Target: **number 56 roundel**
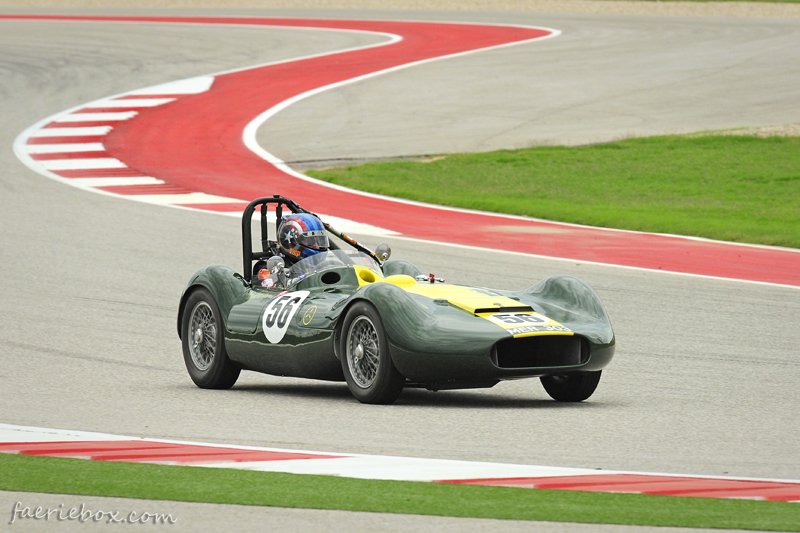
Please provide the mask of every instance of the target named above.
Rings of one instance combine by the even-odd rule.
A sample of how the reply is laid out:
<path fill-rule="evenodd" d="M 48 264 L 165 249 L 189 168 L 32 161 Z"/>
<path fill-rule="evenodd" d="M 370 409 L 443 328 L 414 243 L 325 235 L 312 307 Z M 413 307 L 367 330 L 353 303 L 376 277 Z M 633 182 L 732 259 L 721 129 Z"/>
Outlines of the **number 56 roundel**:
<path fill-rule="evenodd" d="M 310 293 L 309 291 L 299 291 L 283 294 L 278 296 L 269 304 L 264 312 L 262 319 L 262 325 L 265 336 L 270 343 L 277 343 L 281 341 L 285 334 L 292 319 L 300 308 L 302 303 Z"/>

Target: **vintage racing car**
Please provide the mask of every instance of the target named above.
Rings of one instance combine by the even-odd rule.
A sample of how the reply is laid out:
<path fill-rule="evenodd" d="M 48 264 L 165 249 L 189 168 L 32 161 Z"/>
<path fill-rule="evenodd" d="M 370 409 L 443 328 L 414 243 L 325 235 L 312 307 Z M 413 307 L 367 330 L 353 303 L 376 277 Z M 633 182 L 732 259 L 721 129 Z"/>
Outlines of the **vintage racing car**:
<path fill-rule="evenodd" d="M 596 389 L 603 369 L 612 360 L 616 340 L 607 314 L 597 294 L 586 283 L 569 276 L 552 276 L 527 289 L 515 292 L 447 284 L 404 260 L 390 259 L 389 247 L 381 244 L 374 252 L 323 222 L 325 230 L 353 248 L 344 250 L 331 239 L 329 248 L 298 259 L 282 254 L 278 242 L 269 239 L 270 209 L 274 210 L 276 234 L 287 216 L 300 213 L 313 215 L 289 199 L 276 196 L 253 200 L 242 214 L 243 274 L 223 265 L 210 265 L 193 274 L 180 300 L 177 323 L 187 369 L 193 382 L 201 388 L 222 389 L 233 387 L 242 369 L 276 375 L 346 382 L 351 392 L 362 403 L 393 403 L 405 387 L 422 387 L 433 390 L 491 387 L 503 380 L 537 377 L 554 400 L 572 402 L 586 400 Z M 255 211 L 260 210 L 261 252 L 253 251 L 252 228 Z"/>

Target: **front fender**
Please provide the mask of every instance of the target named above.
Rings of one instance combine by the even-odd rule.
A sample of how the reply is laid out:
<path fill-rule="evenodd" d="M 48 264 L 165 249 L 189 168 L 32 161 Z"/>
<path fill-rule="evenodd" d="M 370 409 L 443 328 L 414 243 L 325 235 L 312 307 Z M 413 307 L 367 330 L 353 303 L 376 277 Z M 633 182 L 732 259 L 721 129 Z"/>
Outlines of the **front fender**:
<path fill-rule="evenodd" d="M 247 282 L 233 269 L 224 265 L 210 265 L 197 271 L 190 279 L 180 299 L 177 321 L 178 336 L 181 336 L 181 326 L 185 303 L 190 294 L 199 287 L 203 287 L 209 291 L 218 305 L 224 325 L 227 326 L 227 318 L 235 302 L 243 298 L 248 291 Z"/>
<path fill-rule="evenodd" d="M 523 301 L 532 302 L 535 307 L 541 308 L 546 316 L 581 334 L 595 344 L 603 345 L 614 344 L 614 334 L 609 317 L 599 297 L 591 287 L 580 279 L 571 276 L 559 275 L 546 278 L 523 292 L 515 293 Z"/>
<path fill-rule="evenodd" d="M 369 301 L 378 309 L 387 335 L 391 344 L 409 351 L 432 354 L 445 353 L 457 353 L 465 355 L 482 355 L 488 352 L 492 343 L 503 336 L 503 332 L 488 321 L 474 319 L 472 315 L 448 305 L 438 305 L 432 300 L 422 302 L 401 288 L 389 283 L 376 283 L 363 288 L 356 296 Z"/>

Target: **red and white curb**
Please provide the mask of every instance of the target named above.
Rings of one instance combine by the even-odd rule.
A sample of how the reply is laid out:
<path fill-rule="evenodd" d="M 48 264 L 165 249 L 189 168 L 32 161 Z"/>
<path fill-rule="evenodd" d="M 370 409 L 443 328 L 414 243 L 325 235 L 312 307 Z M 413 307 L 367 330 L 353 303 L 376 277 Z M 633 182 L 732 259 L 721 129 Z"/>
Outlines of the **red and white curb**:
<path fill-rule="evenodd" d="M 88 104 L 48 119 L 23 132 L 15 142 L 15 154 L 32 169 L 47 176 L 94 191 L 162 205 L 239 215 L 249 199 L 277 193 L 327 217 L 330 223 L 346 232 L 380 235 L 398 235 L 411 240 L 629 268 L 800 288 L 800 250 L 730 243 L 687 237 L 597 228 L 430 205 L 384 197 L 313 180 L 294 170 L 256 143 L 254 134 L 268 119 L 290 105 L 315 94 L 403 68 L 485 50 L 530 43 L 559 35 L 559 30 L 509 25 L 400 21 L 375 21 L 238 17 L 178 17 L 0 14 L 0 20 L 44 20 L 110 23 L 239 25 L 372 33 L 385 36 L 387 41 L 372 45 L 241 69 L 128 93 Z"/>
<path fill-rule="evenodd" d="M 203 76 L 145 88 L 92 102 L 61 112 L 36 124 L 21 134 L 14 146 L 18 157 L 39 173 L 66 184 L 95 192 L 123 197 L 127 199 L 152 204 L 203 210 L 239 217 L 248 202 L 241 199 L 215 195 L 169 183 L 162 179 L 144 174 L 109 154 L 104 144 L 106 136 L 123 123 L 136 117 L 143 110 L 152 109 L 188 96 L 208 91 L 214 81 L 214 76 Z M 345 232 L 385 236 L 398 235 L 397 232 L 325 214 L 326 221 Z"/>
<path fill-rule="evenodd" d="M 237 469 L 298 474 L 328 475 L 364 479 L 433 482 L 525 488 L 630 493 L 642 494 L 800 502 L 800 481 L 767 479 L 694 476 L 630 472 L 418 458 L 317 452 L 271 448 L 201 443 L 131 437 L 99 433 L 0 424 L 0 452 L 26 455 L 79 458 L 94 460 L 148 463 Z"/>
<path fill-rule="evenodd" d="M 250 199 L 279 192 L 303 205 L 315 204 L 312 209 L 343 232 L 394 237 L 401 232 L 379 227 L 374 220 L 367 222 L 327 212 L 306 195 L 288 194 L 282 184 L 258 179 L 261 174 L 284 180 L 294 179 L 309 180 L 255 143 L 255 132 L 266 119 L 295 102 L 318 93 L 381 74 L 430 61 L 557 36 L 558 30 L 510 25 L 454 23 L 229 17 L 165 17 L 30 15 L 0 15 L 0 19 L 231 25 L 373 34 L 385 37 L 384 42 L 244 68 L 150 87 L 91 102 L 44 119 L 21 133 L 13 145 L 18 158 L 36 172 L 74 186 L 141 202 L 240 216 Z M 234 90 L 219 89 L 207 99 L 225 106 L 237 101 L 236 108 L 254 104 L 243 94 L 247 87 L 255 87 L 264 101 L 246 113 L 253 113 L 238 132 L 230 125 L 240 120 L 225 110 L 209 120 L 197 111 L 209 107 L 199 100 L 195 109 L 190 102 L 188 112 L 178 111 L 178 116 L 191 122 L 189 129 L 182 129 L 172 117 L 166 117 L 154 132 L 170 131 L 165 140 L 148 145 L 151 135 L 143 135 L 131 121 L 152 115 L 156 108 L 207 92 L 219 81 L 234 85 Z M 285 69 L 284 76 L 268 75 L 254 83 L 244 79 L 251 73 L 270 68 Z M 234 172 L 204 166 L 205 158 L 232 160 Z M 259 168 L 248 168 L 243 181 L 257 183 L 243 190 L 239 171 L 248 157 L 256 158 Z M 187 160 L 177 164 L 179 171 L 198 165 L 193 171 L 176 176 L 172 166 L 182 153 Z M 221 139 L 213 125 L 219 125 L 234 136 L 230 139 Z M 375 50 L 399 45 L 400 50 L 387 53 Z M 286 86 L 276 92 L 267 81 Z M 324 192 L 328 185 L 312 180 Z M 200 129 L 200 142 L 190 136 Z M 208 188 L 222 190 L 223 194 L 209 193 Z M 314 67 L 294 66 L 313 61 Z M 149 166 L 153 172 L 141 171 Z M 120 127 L 131 130 L 120 133 Z"/>

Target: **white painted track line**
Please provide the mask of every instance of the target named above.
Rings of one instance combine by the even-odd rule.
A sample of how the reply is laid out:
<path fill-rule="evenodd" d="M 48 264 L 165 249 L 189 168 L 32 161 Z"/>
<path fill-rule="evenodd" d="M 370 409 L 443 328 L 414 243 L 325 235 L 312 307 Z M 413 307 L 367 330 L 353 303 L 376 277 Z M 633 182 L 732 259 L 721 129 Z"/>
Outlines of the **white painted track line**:
<path fill-rule="evenodd" d="M 224 463 L 208 464 L 212 467 L 299 474 L 329 475 L 353 478 L 405 481 L 424 481 L 495 478 L 564 476 L 585 475 L 605 473 L 597 470 L 524 465 L 518 465 L 418 458 L 361 455 L 336 458 L 327 458 L 308 460 L 294 460 Z"/>
<path fill-rule="evenodd" d="M 165 181 L 152 177 L 145 176 L 139 177 L 102 177 L 80 178 L 71 178 L 70 182 L 78 185 L 90 187 L 123 186 L 128 185 L 153 185 L 164 184 Z"/>
<path fill-rule="evenodd" d="M 68 128 L 70 127 L 58 128 L 59 127 L 48 128 L 43 128 L 32 132 L 29 137 L 33 138 L 50 137 L 68 137 L 91 136 L 103 136 L 109 133 L 114 128 L 109 125 L 107 126 L 83 127 Z"/>
<path fill-rule="evenodd" d="M 80 152 L 101 151 L 106 150 L 102 143 L 71 143 L 69 144 L 35 144 L 26 146 L 26 150 L 31 154 L 41 154 L 64 153 Z"/>
<path fill-rule="evenodd" d="M 129 112 L 85 113 L 75 113 L 63 116 L 55 119 L 55 122 L 63 123 L 68 122 L 90 122 L 113 121 L 118 121 L 127 120 L 137 115 L 139 113 L 135 111 L 127 111 Z M 91 108 L 91 105 L 87 105 L 86 108 Z"/>
<path fill-rule="evenodd" d="M 109 169 L 128 168 L 125 164 L 118 160 L 113 158 L 97 158 L 95 159 L 69 159 L 47 160 L 38 162 L 41 166 L 48 170 L 54 171 L 61 170 L 82 170 L 105 169 Z"/>
<path fill-rule="evenodd" d="M 171 102 L 175 100 L 175 98 L 155 98 L 151 99 L 112 99 L 93 102 L 89 109 L 96 108 L 121 108 L 142 107 L 142 108 L 159 106 Z"/>
<path fill-rule="evenodd" d="M 132 199 L 149 203 L 164 205 L 174 204 L 179 205 L 201 204 L 240 203 L 247 203 L 240 199 L 228 198 L 196 192 L 195 193 L 179 194 L 134 195 L 128 197 Z M 241 213 L 237 213 L 237 216 L 241 217 Z"/>

